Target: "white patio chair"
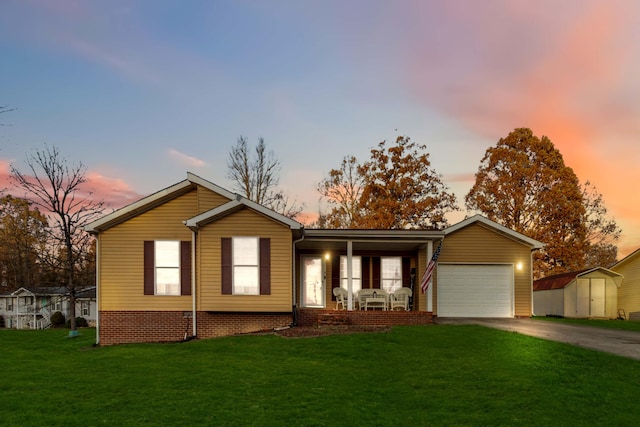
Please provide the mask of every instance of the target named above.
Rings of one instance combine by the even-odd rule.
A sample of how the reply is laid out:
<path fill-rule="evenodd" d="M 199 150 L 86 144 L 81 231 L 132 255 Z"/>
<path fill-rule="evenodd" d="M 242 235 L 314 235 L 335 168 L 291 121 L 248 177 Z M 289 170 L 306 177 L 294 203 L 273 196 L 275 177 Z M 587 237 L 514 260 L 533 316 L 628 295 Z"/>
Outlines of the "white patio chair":
<path fill-rule="evenodd" d="M 347 290 L 344 289 L 339 287 L 335 287 L 337 288 L 333 288 L 333 293 L 336 298 L 336 310 L 346 310 L 347 306 L 347 302 L 348 294 Z M 340 305 L 343 308 L 339 308 Z"/>
<path fill-rule="evenodd" d="M 371 297 L 373 294 L 373 289 L 366 288 L 358 291 L 357 295 L 358 305 L 360 310 L 365 310 L 366 308 L 366 299 Z"/>
<path fill-rule="evenodd" d="M 404 311 L 408 310 L 409 300 L 412 294 L 411 289 L 407 287 L 403 287 L 396 290 L 390 297 L 390 310 L 395 310 L 396 308 L 400 309 L 401 307 Z"/>

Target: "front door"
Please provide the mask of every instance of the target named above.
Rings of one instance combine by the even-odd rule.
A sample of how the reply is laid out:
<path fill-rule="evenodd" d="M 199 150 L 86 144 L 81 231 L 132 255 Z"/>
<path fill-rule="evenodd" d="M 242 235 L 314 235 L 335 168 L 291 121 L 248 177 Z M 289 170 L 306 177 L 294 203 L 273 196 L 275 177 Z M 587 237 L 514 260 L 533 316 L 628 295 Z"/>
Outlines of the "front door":
<path fill-rule="evenodd" d="M 302 256 L 302 290 L 301 294 L 303 307 L 308 307 L 325 308 L 325 282 L 324 263 L 321 256 Z"/>

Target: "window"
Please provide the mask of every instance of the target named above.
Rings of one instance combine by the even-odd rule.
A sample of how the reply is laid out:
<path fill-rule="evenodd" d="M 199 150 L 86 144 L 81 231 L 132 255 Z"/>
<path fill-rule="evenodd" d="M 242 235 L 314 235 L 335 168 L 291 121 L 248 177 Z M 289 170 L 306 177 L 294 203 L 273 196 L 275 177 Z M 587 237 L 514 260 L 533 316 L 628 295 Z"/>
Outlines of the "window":
<path fill-rule="evenodd" d="M 54 311 L 62 311 L 62 298 L 60 297 L 56 297 L 54 301 Z"/>
<path fill-rule="evenodd" d="M 360 256 L 352 256 L 352 291 L 354 294 L 359 291 L 362 287 L 362 270 L 361 266 L 362 264 Z M 341 287 L 348 290 L 348 271 L 347 266 L 348 256 L 340 256 L 340 279 Z"/>
<path fill-rule="evenodd" d="M 7 298 L 6 301 L 6 311 L 13 311 L 13 298 Z"/>
<path fill-rule="evenodd" d="M 187 241 L 144 241 L 144 295 L 191 295 L 191 242 Z"/>
<path fill-rule="evenodd" d="M 221 288 L 222 294 L 245 295 L 270 295 L 271 274 L 270 245 L 270 238 L 238 237 L 228 238 L 221 238 Z"/>
<path fill-rule="evenodd" d="M 180 242 L 176 241 L 155 241 L 155 295 L 180 295 Z"/>
<path fill-rule="evenodd" d="M 235 237 L 232 241 L 233 245 L 232 249 L 233 267 L 233 294 L 238 295 L 259 295 L 259 252 L 258 239 L 251 237 Z"/>
<path fill-rule="evenodd" d="M 402 261 L 401 257 L 381 257 L 381 285 L 384 290 L 391 293 L 402 287 Z"/>
<path fill-rule="evenodd" d="M 90 302 L 88 301 L 81 301 L 81 310 L 82 316 L 90 316 Z"/>

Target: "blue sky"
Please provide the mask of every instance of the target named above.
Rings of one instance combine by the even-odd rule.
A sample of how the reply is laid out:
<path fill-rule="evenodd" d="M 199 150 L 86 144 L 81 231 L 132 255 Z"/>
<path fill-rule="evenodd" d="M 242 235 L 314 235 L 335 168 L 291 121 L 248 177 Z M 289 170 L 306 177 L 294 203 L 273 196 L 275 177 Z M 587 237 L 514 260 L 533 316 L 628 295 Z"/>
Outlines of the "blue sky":
<path fill-rule="evenodd" d="M 18 109 L 0 116 L 0 139 L 0 173 L 6 175 L 10 163 L 19 166 L 29 152 L 46 144 L 58 146 L 71 161 L 85 164 L 96 190 L 115 208 L 184 179 L 188 170 L 227 188 L 226 155 L 241 134 L 254 145 L 261 136 L 282 163 L 281 187 L 313 214 L 318 208 L 317 183 L 348 154 L 365 160 L 376 143 L 402 134 L 426 145 L 433 165 L 462 203 L 485 150 L 516 127 L 530 127 L 538 135 L 548 135 L 582 181 L 591 180 L 603 194 L 611 213 L 622 227 L 621 255 L 640 246 L 640 203 L 629 196 L 629 184 L 640 179 L 640 97 L 640 6 L 634 1 L 433 1 L 158 1 L 4 0 L 0 5 L 0 104 Z M 454 223 L 464 212 L 450 217 Z"/>

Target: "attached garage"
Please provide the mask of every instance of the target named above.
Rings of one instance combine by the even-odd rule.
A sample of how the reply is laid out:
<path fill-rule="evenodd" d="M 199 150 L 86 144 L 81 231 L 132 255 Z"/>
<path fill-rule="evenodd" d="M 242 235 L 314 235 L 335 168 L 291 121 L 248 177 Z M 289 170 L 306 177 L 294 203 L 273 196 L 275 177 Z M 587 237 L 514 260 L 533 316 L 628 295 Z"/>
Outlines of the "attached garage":
<path fill-rule="evenodd" d="M 514 317 L 513 304 L 514 272 L 513 265 L 475 265 L 453 264 L 439 264 L 438 269 L 438 304 L 437 311 L 439 316 L 444 317 Z"/>
<path fill-rule="evenodd" d="M 529 317 L 532 313 L 532 252 L 542 248 L 542 243 L 521 234 L 479 215 L 475 215 L 447 228 L 438 260 L 433 289 L 429 289 L 428 301 L 433 303 L 427 305 L 427 311 L 432 311 L 436 317 L 473 317 L 496 318 Z"/>

